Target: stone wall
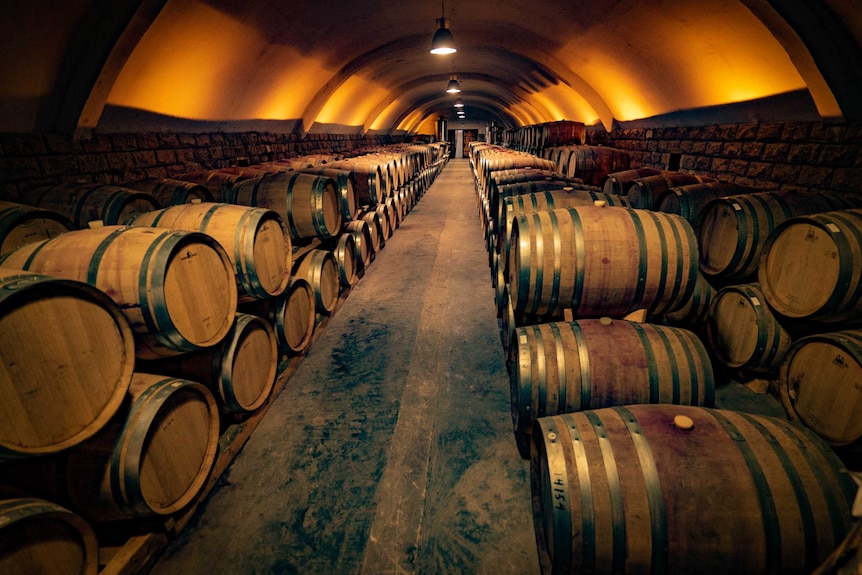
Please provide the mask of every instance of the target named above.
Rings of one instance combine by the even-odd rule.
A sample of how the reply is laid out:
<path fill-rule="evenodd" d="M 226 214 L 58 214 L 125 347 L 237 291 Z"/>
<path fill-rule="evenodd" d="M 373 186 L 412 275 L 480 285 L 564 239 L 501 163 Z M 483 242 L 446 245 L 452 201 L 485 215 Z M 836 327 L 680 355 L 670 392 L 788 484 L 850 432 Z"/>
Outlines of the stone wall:
<path fill-rule="evenodd" d="M 846 124 L 831 124 L 820 122 L 800 123 L 760 123 L 717 125 L 693 127 L 619 129 L 609 133 L 602 130 L 590 131 L 588 140 L 590 144 L 611 146 L 629 151 L 633 166 L 666 169 L 677 162 L 680 171 L 712 176 L 724 180 L 768 190 L 797 190 L 862 195 L 862 123 Z"/>
<path fill-rule="evenodd" d="M 83 140 L 74 140 L 66 136 L 51 134 L 0 134 L 0 200 L 16 201 L 24 191 L 46 184 L 85 182 L 116 184 L 145 177 L 171 178 L 183 173 L 234 166 L 241 162 L 252 164 L 315 153 L 346 153 L 402 141 L 399 137 L 332 134 L 308 134 L 304 138 L 297 134 L 251 133 L 170 133 L 104 134 Z"/>

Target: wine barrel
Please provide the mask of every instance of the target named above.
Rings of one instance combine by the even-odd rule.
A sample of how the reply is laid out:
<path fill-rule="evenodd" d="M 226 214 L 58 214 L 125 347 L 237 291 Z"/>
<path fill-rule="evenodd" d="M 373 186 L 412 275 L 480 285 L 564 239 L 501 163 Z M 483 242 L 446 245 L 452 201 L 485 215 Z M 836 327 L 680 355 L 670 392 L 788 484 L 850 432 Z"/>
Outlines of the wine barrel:
<path fill-rule="evenodd" d="M 60 184 L 36 188 L 24 194 L 21 203 L 57 212 L 68 218 L 76 229 L 86 229 L 91 221 L 100 221 L 105 225 L 121 225 L 141 213 L 158 209 L 162 206 L 153 196 L 118 186 L 95 184 Z"/>
<path fill-rule="evenodd" d="M 749 278 L 757 272 L 763 247 L 772 231 L 782 222 L 793 217 L 854 207 L 859 207 L 859 201 L 816 193 L 786 191 L 782 192 L 764 192 L 713 199 L 704 207 L 698 225 L 698 239 L 701 271 L 708 276 L 729 280 Z"/>
<path fill-rule="evenodd" d="M 93 528 L 80 516 L 63 507 L 42 499 L 30 497 L 0 498 L 0 573 L 7 575 L 96 575 L 99 569 L 98 542 Z"/>
<path fill-rule="evenodd" d="M 0 374 L 0 403 L 3 407 L 3 416 L 0 420 L 0 460 L 56 453 L 77 444 L 98 432 L 120 408 L 130 384 L 134 367 L 134 338 L 128 322 L 117 304 L 101 291 L 85 283 L 15 270 L 0 268 L 0 345 L 4 367 Z"/>
<path fill-rule="evenodd" d="M 345 232 L 353 235 L 360 268 L 360 275 L 369 266 L 375 256 L 374 243 L 371 226 L 364 220 L 358 219 L 347 223 L 345 226 Z"/>
<path fill-rule="evenodd" d="M 269 209 L 274 211 L 282 217 L 293 241 L 315 238 L 325 239 L 335 237 L 340 229 L 342 223 L 340 194 L 334 181 L 328 177 L 296 172 L 281 172 L 268 174 L 260 178 L 242 181 L 236 184 L 230 203 Z"/>
<path fill-rule="evenodd" d="M 541 417 L 618 405 L 661 403 L 712 407 L 715 396 L 715 378 L 707 351 L 695 334 L 684 329 L 605 318 L 531 325 L 515 329 L 508 350 L 510 371 L 511 408 L 516 439 L 522 456 L 529 457 L 529 437 L 535 420 Z"/>
<path fill-rule="evenodd" d="M 787 352 L 780 368 L 779 385 L 782 402 L 791 418 L 799 421 L 833 446 L 842 446 L 857 442 L 862 436 L 862 419 L 858 416 L 862 408 L 862 330 L 843 330 L 836 332 L 811 335 L 796 340 Z"/>
<path fill-rule="evenodd" d="M 349 233 L 342 233 L 339 237 L 332 251 L 338 266 L 338 275 L 341 286 L 345 288 L 349 288 L 356 284 L 359 279 L 359 273 L 360 265 L 357 253 L 357 246 L 353 235 Z"/>
<path fill-rule="evenodd" d="M 605 194 L 626 195 L 629 189 L 634 183 L 638 179 L 649 176 L 662 174 L 661 170 L 649 168 L 636 168 L 610 173 L 602 180 L 602 189 Z"/>
<path fill-rule="evenodd" d="M 347 158 L 329 163 L 328 167 L 332 169 L 346 170 L 354 174 L 355 188 L 360 205 L 374 205 L 383 201 L 389 192 L 381 163 L 365 160 L 361 158 Z"/>
<path fill-rule="evenodd" d="M 390 232 L 390 238 L 400 226 L 401 222 L 401 217 L 400 210 L 397 204 L 397 202 L 394 196 L 390 196 L 382 204 L 389 214 Z"/>
<path fill-rule="evenodd" d="M 94 521 L 169 515 L 179 511 L 195 500 L 205 484 L 218 452 L 219 416 L 215 397 L 204 385 L 186 380 L 136 372 L 130 387 L 131 402 L 128 410 L 92 438 L 68 452 L 58 470 L 63 488 L 76 509 L 87 518 Z"/>
<path fill-rule="evenodd" d="M 365 222 L 368 226 L 371 238 L 371 246 L 373 254 L 377 254 L 385 246 L 386 236 L 386 232 L 384 229 L 384 225 L 379 214 L 376 210 L 370 210 L 366 209 L 359 212 L 357 219 Z"/>
<path fill-rule="evenodd" d="M 392 237 L 397 227 L 397 223 L 394 219 L 394 215 L 385 201 L 374 206 L 374 211 L 378 214 L 380 223 L 381 223 L 383 233 L 382 237 L 386 240 Z"/>
<path fill-rule="evenodd" d="M 822 322 L 858 322 L 862 316 L 862 209 L 850 209 L 789 219 L 775 228 L 765 243 L 758 270 L 758 277 L 766 300 L 775 311 L 785 317 Z"/>
<path fill-rule="evenodd" d="M 74 225 L 68 218 L 59 213 L 19 203 L 0 201 L 0 255 L 13 251 L 18 248 L 28 244 L 54 238 L 73 229 Z"/>
<path fill-rule="evenodd" d="M 135 355 L 142 359 L 153 359 L 196 350 L 216 344 L 225 336 L 233 323 L 237 300 L 233 268 L 225 251 L 213 237 L 202 233 L 116 226 L 72 231 L 50 240 L 25 246 L 0 258 L 0 266 L 82 281 L 99 288 L 120 306 L 135 335 Z"/>
<path fill-rule="evenodd" d="M 710 304 L 716 293 L 717 292 L 700 272 L 698 272 L 694 289 L 690 297 L 678 308 L 668 311 L 664 317 L 668 323 L 675 326 L 693 329 L 703 327 L 707 320 Z"/>
<path fill-rule="evenodd" d="M 692 226 L 696 226 L 704 208 L 711 200 L 722 197 L 754 193 L 759 192 L 756 188 L 725 182 L 718 181 L 672 187 L 666 190 L 659 192 L 655 200 L 655 210 L 680 215 L 688 221 Z"/>
<path fill-rule="evenodd" d="M 504 264 L 507 260 L 510 241 L 511 222 L 517 217 L 541 211 L 581 206 L 593 206 L 598 202 L 604 202 L 606 206 L 617 207 L 631 207 L 630 202 L 624 196 L 608 195 L 602 192 L 590 191 L 567 187 L 550 190 L 522 195 L 514 195 L 506 197 L 504 202 L 501 216 L 498 221 L 497 231 L 496 235 L 500 253 L 504 259 Z"/>
<path fill-rule="evenodd" d="M 311 341 L 315 325 L 315 300 L 314 293 L 308 281 L 298 277 L 292 277 L 285 292 L 275 298 L 242 304 L 239 309 L 245 313 L 255 314 L 267 320 L 274 328 L 278 347 L 280 351 L 293 355 L 297 355 L 306 349 Z"/>
<path fill-rule="evenodd" d="M 178 175 L 177 179 L 203 185 L 210 191 L 214 201 L 228 203 L 234 195 L 234 188 L 240 181 L 261 177 L 266 173 L 259 170 L 252 170 L 248 168 L 223 168 L 225 169 L 190 172 Z"/>
<path fill-rule="evenodd" d="M 634 181 L 626 192 L 634 207 L 641 209 L 655 209 L 657 200 L 662 193 L 673 187 L 715 181 L 715 178 L 679 172 L 663 172 L 657 175 L 643 177 Z"/>
<path fill-rule="evenodd" d="M 196 203 L 175 206 L 143 214 L 130 221 L 130 225 L 137 227 L 153 227 L 174 230 L 199 231 L 211 236 L 224 248 L 234 267 L 239 300 L 243 301 L 276 296 L 286 289 L 292 262 L 292 243 L 281 216 L 273 210 L 218 203 Z"/>
<path fill-rule="evenodd" d="M 697 248 L 691 225 L 678 216 L 641 210 L 592 207 L 576 207 L 539 212 L 515 218 L 512 223 L 508 272 L 511 299 L 516 312 L 556 317 L 562 315 L 564 309 L 571 308 L 574 318 L 607 316 L 622 317 L 638 309 L 647 309 L 655 315 L 677 307 L 689 298 L 694 287 L 697 270 Z"/>
<path fill-rule="evenodd" d="M 831 449 L 813 433 L 784 419 L 694 406 L 631 405 L 539 418 L 532 435 L 531 486 L 536 537 L 542 573 L 618 573 L 627 572 L 721 574 L 810 573 L 838 546 L 852 525 L 851 508 L 857 487 Z"/>
<path fill-rule="evenodd" d="M 360 209 L 360 200 L 357 190 L 355 174 L 349 170 L 332 168 L 322 163 L 321 165 L 309 168 L 303 169 L 303 173 L 325 176 L 333 179 L 340 193 L 341 202 L 342 220 L 347 223 L 355 218 Z"/>
<path fill-rule="evenodd" d="M 155 198 L 160 205 L 165 207 L 196 202 L 214 202 L 215 198 L 210 190 L 204 185 L 190 181 L 161 178 L 143 178 L 137 180 L 129 181 L 122 184 L 123 187 L 150 194 Z"/>
<path fill-rule="evenodd" d="M 496 188 L 497 197 L 492 200 L 492 209 L 496 210 L 493 214 L 495 222 L 499 222 L 505 214 L 505 202 L 507 198 L 512 197 L 548 191 L 562 190 L 581 191 L 592 193 L 605 197 L 599 188 L 585 184 L 555 180 L 544 179 L 542 180 L 532 180 L 502 185 Z M 630 206 L 629 200 L 616 196 L 607 196 L 613 198 L 617 205 L 623 201 Z"/>
<path fill-rule="evenodd" d="M 605 177 L 609 174 L 626 170 L 630 168 L 630 157 L 627 151 L 610 147 L 585 145 L 573 147 L 570 151 L 567 159 L 561 159 L 565 166 L 565 174 L 571 177 L 581 178 L 588 185 L 601 186 Z"/>
<path fill-rule="evenodd" d="M 308 280 L 314 294 L 316 312 L 323 314 L 329 314 L 336 306 L 339 296 L 339 277 L 338 264 L 332 252 L 319 249 L 311 249 L 295 262 L 294 266 L 293 275 Z"/>
<path fill-rule="evenodd" d="M 274 386 L 278 360 L 277 340 L 273 325 L 264 318 L 251 314 L 237 313 L 234 324 L 224 339 L 216 345 L 202 350 L 168 358 L 138 364 L 138 370 L 204 383 L 213 393 L 223 414 L 242 414 L 255 411 L 268 400 Z"/>
<path fill-rule="evenodd" d="M 758 284 L 754 283 L 720 288 L 713 297 L 709 308 L 706 327 L 707 339 L 716 359 L 727 367 L 757 373 L 772 373 L 778 369 L 792 341 L 791 335 L 787 332 L 772 312 L 765 300 Z"/>

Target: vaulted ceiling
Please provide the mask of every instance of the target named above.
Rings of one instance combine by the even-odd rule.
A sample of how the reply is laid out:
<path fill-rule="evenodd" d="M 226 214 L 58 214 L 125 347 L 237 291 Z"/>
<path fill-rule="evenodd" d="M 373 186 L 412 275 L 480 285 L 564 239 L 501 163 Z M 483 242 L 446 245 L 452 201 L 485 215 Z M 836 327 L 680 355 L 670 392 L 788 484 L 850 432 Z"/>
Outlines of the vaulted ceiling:
<path fill-rule="evenodd" d="M 37 0 L 6 3 L 0 28 L 0 132 L 161 129 L 173 121 L 228 127 L 270 126 L 295 131 L 433 133 L 437 116 L 451 116 L 454 96 L 444 91 L 453 72 L 460 83 L 468 119 L 510 127 L 566 119 L 612 128 L 616 124 L 796 94 L 821 118 L 862 118 L 862 13 L 856 0 L 444 0 L 313 0 Z M 429 54 L 431 39 L 441 15 L 449 19 L 458 52 L 447 56 Z"/>

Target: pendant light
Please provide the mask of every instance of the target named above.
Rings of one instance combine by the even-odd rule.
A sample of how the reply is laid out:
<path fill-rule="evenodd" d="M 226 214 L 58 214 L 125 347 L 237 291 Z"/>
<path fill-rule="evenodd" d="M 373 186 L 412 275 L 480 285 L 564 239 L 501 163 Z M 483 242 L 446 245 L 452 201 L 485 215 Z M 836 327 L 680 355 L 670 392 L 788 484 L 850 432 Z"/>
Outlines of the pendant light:
<path fill-rule="evenodd" d="M 453 72 L 450 80 L 447 86 L 446 93 L 457 93 L 461 92 L 460 84 L 459 83 L 455 71 L 455 65 L 453 59 Z"/>
<path fill-rule="evenodd" d="M 432 46 L 430 52 L 433 54 L 439 54 L 443 55 L 455 53 L 457 51 L 454 44 L 454 39 L 451 32 L 448 27 L 449 21 L 445 16 L 445 10 L 443 0 L 441 0 L 441 8 L 443 13 L 441 18 L 437 20 L 439 27 L 435 33 L 432 40 Z"/>
<path fill-rule="evenodd" d="M 455 108 L 463 108 L 464 106 L 464 104 L 460 97 L 458 97 L 455 102 L 454 105 Z"/>

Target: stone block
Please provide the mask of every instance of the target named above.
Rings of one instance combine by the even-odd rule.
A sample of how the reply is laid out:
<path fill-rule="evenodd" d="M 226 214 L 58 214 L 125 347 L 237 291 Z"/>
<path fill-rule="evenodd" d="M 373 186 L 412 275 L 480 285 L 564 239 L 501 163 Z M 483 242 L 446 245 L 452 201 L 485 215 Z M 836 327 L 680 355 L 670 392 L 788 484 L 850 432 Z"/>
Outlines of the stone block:
<path fill-rule="evenodd" d="M 775 162 L 784 162 L 788 161 L 789 152 L 790 148 L 790 144 L 781 142 L 771 142 L 769 143 L 765 143 L 762 154 L 762 158 L 764 161 Z"/>
<path fill-rule="evenodd" d="M 110 137 L 115 151 L 133 151 L 138 149 L 139 147 L 135 137 L 133 134 L 112 134 Z"/>
<path fill-rule="evenodd" d="M 156 159 L 156 164 L 172 164 L 176 163 L 176 154 L 174 150 L 168 149 L 159 149 L 155 151 Z"/>
<path fill-rule="evenodd" d="M 815 162 L 818 154 L 818 146 L 815 144 L 792 144 L 789 149 L 787 161 L 799 164 L 810 164 Z"/>
<path fill-rule="evenodd" d="M 76 155 L 44 155 L 39 157 L 39 162 L 42 168 L 42 172 L 45 177 L 54 177 L 58 176 L 79 174 L 80 172 Z"/>
<path fill-rule="evenodd" d="M 757 138 L 759 125 L 755 123 L 750 123 L 748 124 L 742 124 L 738 125 L 736 135 L 736 139 L 745 141 L 749 140 L 753 140 Z"/>
<path fill-rule="evenodd" d="M 859 156 L 860 145 L 854 144 L 825 144 L 820 147 L 818 162 L 819 164 L 829 166 L 853 166 Z"/>
<path fill-rule="evenodd" d="M 828 189 L 832 178 L 833 168 L 829 167 L 815 166 L 802 166 L 800 170 L 799 175 L 796 181 L 797 184 L 812 187 L 816 187 L 824 189 Z"/>
<path fill-rule="evenodd" d="M 757 140 L 765 142 L 771 142 L 780 140 L 783 132 L 784 124 L 780 123 L 763 123 L 758 125 Z"/>

